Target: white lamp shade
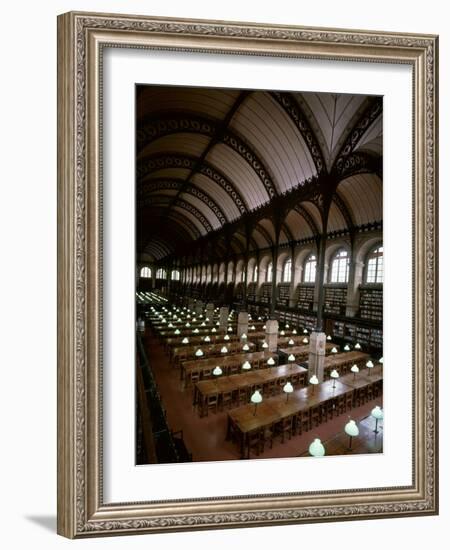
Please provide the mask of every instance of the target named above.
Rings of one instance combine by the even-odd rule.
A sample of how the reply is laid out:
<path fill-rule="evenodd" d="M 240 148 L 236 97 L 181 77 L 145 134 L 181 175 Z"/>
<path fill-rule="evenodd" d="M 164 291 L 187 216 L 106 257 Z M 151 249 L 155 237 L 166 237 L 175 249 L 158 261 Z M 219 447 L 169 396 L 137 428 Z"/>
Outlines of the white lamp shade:
<path fill-rule="evenodd" d="M 351 367 L 350 371 L 351 369 L 351 372 L 356 373 L 360 372 L 359 371 L 359 367 L 355 364 Z"/>
<path fill-rule="evenodd" d="M 267 349 L 269 347 L 267 342 L 265 340 L 262 344 L 262 348 L 265 349 Z"/>
<path fill-rule="evenodd" d="M 168 328 L 173 328 L 174 325 L 171 323 L 169 323 L 168 326 Z"/>
<path fill-rule="evenodd" d="M 162 323 L 166 324 L 167 322 L 165 318 L 164 320 L 163 318 Z"/>
<path fill-rule="evenodd" d="M 379 420 L 383 419 L 383 415 L 384 417 L 383 410 L 379 407 L 381 406 L 376 406 L 371 412 L 371 416 L 377 420 Z"/>
<path fill-rule="evenodd" d="M 305 339 L 304 337 L 302 341 L 305 345 L 306 344 L 308 343 L 308 340 L 305 336 Z"/>
<path fill-rule="evenodd" d="M 179 335 L 180 334 L 180 330 L 178 329 L 177 328 L 174 332 L 175 335 Z"/>
<path fill-rule="evenodd" d="M 309 383 L 313 385 L 315 385 L 319 384 L 319 381 L 316 375 L 314 375 L 309 379 Z"/>
<path fill-rule="evenodd" d="M 188 321 L 185 325 L 186 327 L 190 327 L 191 326 L 189 322 Z"/>
<path fill-rule="evenodd" d="M 183 344 L 187 344 L 189 343 L 189 339 L 186 337 L 184 337 L 182 341 Z"/>
<path fill-rule="evenodd" d="M 381 357 L 378 362 L 381 364 L 383 364 L 384 360 L 383 357 Z"/>
<path fill-rule="evenodd" d="M 369 368 L 369 369 L 374 367 L 374 362 L 373 364 L 372 360 L 368 360 L 366 364 L 366 367 Z"/>
<path fill-rule="evenodd" d="M 241 348 L 245 351 L 249 351 L 250 348 L 248 344 L 243 344 L 245 345 Z"/>
<path fill-rule="evenodd" d="M 258 321 L 262 321 L 262 317 L 260 315 L 258 318 Z"/>
<path fill-rule="evenodd" d="M 338 351 L 336 347 L 334 347 L 331 349 L 331 353 L 337 353 Z"/>
<path fill-rule="evenodd" d="M 267 362 L 267 364 L 271 366 L 275 365 L 275 360 L 271 357 L 270 357 Z"/>
<path fill-rule="evenodd" d="M 297 330 L 295 329 L 294 328 L 292 332 L 295 336 L 297 334 Z"/>
<path fill-rule="evenodd" d="M 232 332 L 232 327 L 228 327 L 228 332 Z"/>
<path fill-rule="evenodd" d="M 216 323 L 216 326 L 219 326 L 220 324 L 220 323 L 218 320 Z"/>
<path fill-rule="evenodd" d="M 263 330 L 266 330 L 266 325 L 263 325 L 262 329 L 263 327 Z"/>
<path fill-rule="evenodd" d="M 288 361 L 290 362 L 294 362 L 295 360 L 295 356 L 292 354 L 291 353 L 288 357 Z"/>
<path fill-rule="evenodd" d="M 242 366 L 242 369 L 245 370 L 249 370 L 251 369 L 251 365 L 249 361 L 245 361 Z"/>
<path fill-rule="evenodd" d="M 304 330 L 303 328 L 303 332 L 304 334 L 308 334 L 308 330 L 305 328 Z"/>
<path fill-rule="evenodd" d="M 256 329 L 256 328 L 253 324 L 250 328 L 250 330 L 255 331 Z"/>
<path fill-rule="evenodd" d="M 351 437 L 355 437 L 359 435 L 359 429 L 354 420 L 350 420 L 345 426 L 345 433 Z"/>
<path fill-rule="evenodd" d="M 207 324 L 203 321 L 200 326 L 203 327 L 207 326 L 205 325 Z"/>
<path fill-rule="evenodd" d="M 192 319 L 193 322 L 196 322 L 196 318 L 194 316 Z"/>
<path fill-rule="evenodd" d="M 295 340 L 291 339 L 288 341 L 288 345 L 289 345 L 293 346 L 295 342 L 293 341 Z"/>
<path fill-rule="evenodd" d="M 339 378 L 339 374 L 337 370 L 335 369 L 331 371 L 330 376 L 331 378 L 335 379 Z"/>
<path fill-rule="evenodd" d="M 199 329 L 197 328 L 195 328 L 193 332 L 194 333 L 196 334 L 199 333 Z"/>
<path fill-rule="evenodd" d="M 283 330 L 281 330 L 280 333 L 281 336 L 285 336 L 285 331 Z"/>
<path fill-rule="evenodd" d="M 252 394 L 251 398 L 251 402 L 255 404 L 257 404 L 261 403 L 263 399 L 261 394 L 259 390 L 257 390 Z"/>
<path fill-rule="evenodd" d="M 212 333 L 216 333 L 217 331 L 217 330 L 214 326 L 211 330 Z"/>
<path fill-rule="evenodd" d="M 207 336 L 205 336 L 204 341 L 206 342 L 210 342 L 210 338 L 207 334 Z"/>
<path fill-rule="evenodd" d="M 209 322 L 210 321 L 209 317 L 206 317 L 205 320 L 207 322 Z"/>
<path fill-rule="evenodd" d="M 203 318 L 203 315 L 201 314 L 200 313 L 199 318 Z"/>
<path fill-rule="evenodd" d="M 226 354 L 228 351 L 227 347 L 225 346 L 224 345 L 221 349 L 221 353 Z"/>
<path fill-rule="evenodd" d="M 286 322 L 285 328 L 289 328 L 289 324 L 287 323 Z"/>
<path fill-rule="evenodd" d="M 350 351 L 350 347 L 347 343 L 344 347 L 344 351 Z"/>
<path fill-rule="evenodd" d="M 230 340 L 230 336 L 227 334 L 225 334 L 224 339 L 225 341 L 229 341 Z"/>
<path fill-rule="evenodd" d="M 200 349 L 198 349 L 195 353 L 196 356 L 199 357 L 203 356 L 204 354 L 204 352 Z"/>
<path fill-rule="evenodd" d="M 247 339 L 247 335 L 248 334 L 244 333 L 241 335 L 241 339 L 245 340 Z"/>
<path fill-rule="evenodd" d="M 295 390 L 294 389 L 292 385 L 291 382 L 288 381 L 283 387 L 283 391 L 286 393 L 291 393 Z"/>
<path fill-rule="evenodd" d="M 361 348 L 361 345 L 358 343 L 355 344 L 355 349 L 358 350 L 362 349 Z"/>
<path fill-rule="evenodd" d="M 309 447 L 309 451 L 310 455 L 316 457 L 320 457 L 325 455 L 325 449 L 320 439 L 316 438 L 310 445 Z"/>
<path fill-rule="evenodd" d="M 216 376 L 217 376 L 221 375 L 223 371 L 222 370 L 220 366 L 217 366 L 213 369 L 212 374 Z"/>
<path fill-rule="evenodd" d="M 331 341 L 332 339 L 330 335 L 329 335 L 326 337 L 327 341 Z"/>

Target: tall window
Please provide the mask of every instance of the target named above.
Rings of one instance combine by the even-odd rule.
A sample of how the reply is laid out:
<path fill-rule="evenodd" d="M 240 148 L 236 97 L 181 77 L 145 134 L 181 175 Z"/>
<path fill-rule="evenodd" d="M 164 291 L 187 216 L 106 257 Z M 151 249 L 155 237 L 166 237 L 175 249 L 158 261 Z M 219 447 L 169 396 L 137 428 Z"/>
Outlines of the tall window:
<path fill-rule="evenodd" d="M 383 246 L 379 246 L 370 252 L 367 258 L 367 262 L 366 283 L 383 283 Z"/>
<path fill-rule="evenodd" d="M 316 274 L 317 260 L 316 255 L 312 254 L 306 259 L 304 267 L 304 282 L 309 283 L 314 283 L 316 278 Z"/>
<path fill-rule="evenodd" d="M 258 280 L 258 267 L 259 266 L 255 265 L 253 271 L 252 282 L 255 282 L 255 284 Z"/>
<path fill-rule="evenodd" d="M 267 267 L 266 278 L 266 282 L 272 282 L 273 272 L 273 264 L 274 263 L 270 262 Z"/>
<path fill-rule="evenodd" d="M 166 277 L 166 273 L 165 269 L 161 268 L 159 268 L 156 273 L 156 278 L 161 279 L 165 279 Z"/>
<path fill-rule="evenodd" d="M 245 280 L 245 273 L 244 268 L 241 272 L 241 282 L 244 282 Z"/>
<path fill-rule="evenodd" d="M 283 282 L 288 283 L 292 282 L 291 281 L 291 276 L 292 262 L 290 258 L 289 257 L 284 264 L 283 271 Z"/>
<path fill-rule="evenodd" d="M 179 270 L 173 270 L 171 275 L 171 279 L 175 281 L 179 281 L 180 279 L 180 274 Z"/>
<path fill-rule="evenodd" d="M 344 283 L 348 282 L 349 266 L 349 261 L 348 252 L 344 249 L 340 249 L 335 255 L 332 261 L 331 272 L 331 277 L 330 282 L 335 283 Z"/>
<path fill-rule="evenodd" d="M 150 268 L 148 267 L 142 267 L 140 271 L 140 277 L 143 278 L 151 278 L 152 276 L 152 272 Z"/>

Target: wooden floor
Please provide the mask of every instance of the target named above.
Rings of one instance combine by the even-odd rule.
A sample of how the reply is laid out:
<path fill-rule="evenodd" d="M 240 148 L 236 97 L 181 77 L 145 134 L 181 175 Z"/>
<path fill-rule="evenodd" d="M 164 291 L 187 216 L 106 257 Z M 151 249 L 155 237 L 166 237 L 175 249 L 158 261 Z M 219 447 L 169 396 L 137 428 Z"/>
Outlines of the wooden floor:
<path fill-rule="evenodd" d="M 226 441 L 227 412 L 210 413 L 207 417 L 200 418 L 193 406 L 193 392 L 191 388 L 183 390 L 180 380 L 180 371 L 170 365 L 168 357 L 160 343 L 151 333 L 151 329 L 147 329 L 144 340 L 147 354 L 166 410 L 168 423 L 173 431 L 183 430 L 184 441 L 194 461 L 220 461 L 240 458 L 238 447 L 230 441 Z M 370 412 L 376 404 L 382 406 L 382 399 L 378 398 L 350 411 L 351 417 L 360 424 L 360 436 L 352 441 L 352 450 L 348 445 L 348 436 L 342 435 L 349 415 L 343 414 L 301 435 L 295 436 L 283 443 L 275 441 L 272 449 L 268 448 L 256 458 L 279 458 L 306 455 L 310 444 L 314 438 L 319 437 L 324 444 L 328 454 L 359 454 L 382 451 L 382 432 L 374 435 Z"/>

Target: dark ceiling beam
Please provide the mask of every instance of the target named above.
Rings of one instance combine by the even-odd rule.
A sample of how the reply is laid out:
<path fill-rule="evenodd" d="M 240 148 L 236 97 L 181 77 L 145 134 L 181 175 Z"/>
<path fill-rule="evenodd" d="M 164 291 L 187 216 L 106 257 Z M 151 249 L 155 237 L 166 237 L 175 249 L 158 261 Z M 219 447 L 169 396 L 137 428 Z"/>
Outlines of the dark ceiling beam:
<path fill-rule="evenodd" d="M 284 111 L 292 122 L 306 144 L 313 160 L 317 173 L 319 174 L 326 169 L 326 165 L 323 153 L 319 142 L 310 124 L 306 115 L 292 94 L 288 92 L 273 91 L 268 94 Z"/>
<path fill-rule="evenodd" d="M 162 190 L 173 190 L 177 191 L 183 183 L 183 180 L 174 178 L 168 178 L 166 179 L 158 179 L 139 186 L 137 190 L 138 203 L 140 197 L 147 197 Z M 229 220 L 223 210 L 211 196 L 194 184 L 190 184 L 186 188 L 184 192 L 195 197 L 206 205 L 214 214 L 222 226 L 229 221 Z"/>
<path fill-rule="evenodd" d="M 300 204 L 299 204 L 293 209 L 297 212 L 304 218 L 310 228 L 314 236 L 320 235 L 321 231 L 318 227 L 314 219 L 308 210 Z"/>
<path fill-rule="evenodd" d="M 232 118 L 243 102 L 247 98 L 250 93 L 249 91 L 242 91 L 239 95 L 234 103 L 221 123 L 217 128 L 203 152 L 195 161 L 194 166 L 191 167 L 190 172 L 185 179 L 185 184 L 180 189 L 162 215 L 163 220 L 160 227 L 160 231 L 164 230 L 165 218 L 167 218 L 167 214 L 175 204 L 179 202 L 179 197 L 183 192 L 185 187 L 190 183 L 193 176 L 198 172 L 204 164 L 207 156 L 215 145 L 219 142 L 223 141 L 224 134 Z"/>
<path fill-rule="evenodd" d="M 348 157 L 354 150 L 362 137 L 370 127 L 375 120 L 381 115 L 383 108 L 383 98 L 379 96 L 372 96 L 369 100 L 366 108 L 348 133 L 348 135 L 335 159 L 333 166 L 330 172 L 335 172 L 339 174 L 342 172 L 341 166 L 343 165 Z"/>
<path fill-rule="evenodd" d="M 165 152 L 165 153 L 154 155 L 138 162 L 137 166 L 138 182 L 138 186 L 153 180 L 148 178 L 155 171 L 178 168 L 183 169 L 192 170 L 198 159 L 192 155 L 182 154 L 171 152 Z M 248 212 L 248 207 L 237 188 L 218 168 L 207 162 L 203 162 L 198 173 L 204 176 L 223 189 L 234 203 L 236 207 L 241 214 Z M 193 185 L 191 181 L 189 185 Z"/>
<path fill-rule="evenodd" d="M 205 213 L 201 211 L 186 198 L 184 198 L 179 200 L 176 206 L 183 208 L 192 214 L 197 219 L 201 222 L 207 232 L 213 230 L 212 221 L 207 217 Z M 165 195 L 159 195 L 157 193 L 146 197 L 137 202 L 137 208 L 154 205 L 158 203 L 158 199 L 161 198 L 168 197 Z M 217 218 L 217 220 L 220 224 L 220 219 L 215 216 L 215 213 L 211 210 L 208 211 Z"/>

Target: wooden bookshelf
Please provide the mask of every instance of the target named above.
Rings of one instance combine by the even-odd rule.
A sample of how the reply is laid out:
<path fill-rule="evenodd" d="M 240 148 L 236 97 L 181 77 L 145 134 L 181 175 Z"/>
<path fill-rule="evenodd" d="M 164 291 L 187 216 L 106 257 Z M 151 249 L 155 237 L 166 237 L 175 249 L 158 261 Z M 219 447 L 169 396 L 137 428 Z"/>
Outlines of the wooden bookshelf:
<path fill-rule="evenodd" d="M 314 285 L 299 284 L 296 289 L 295 300 L 296 305 L 299 309 L 308 310 L 312 311 L 313 307 L 314 299 Z"/>
<path fill-rule="evenodd" d="M 290 283 L 282 283 L 278 284 L 278 293 L 277 304 L 288 306 L 289 305 L 290 293 Z"/>
<path fill-rule="evenodd" d="M 326 286 L 325 289 L 324 312 L 339 315 L 345 315 L 346 310 L 347 290 L 347 286 Z"/>

